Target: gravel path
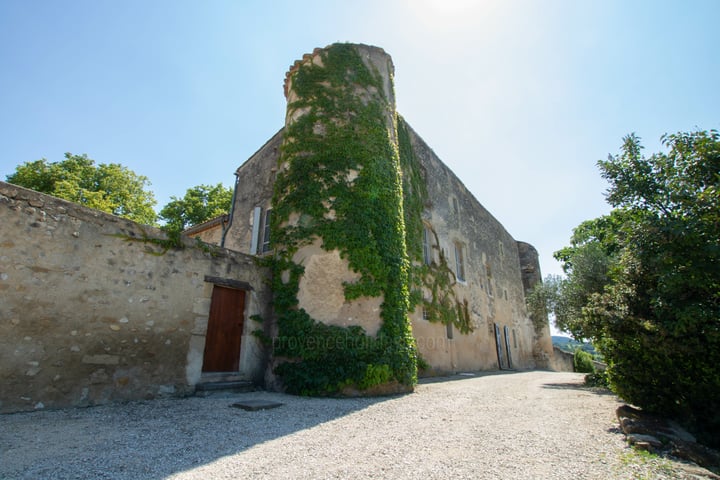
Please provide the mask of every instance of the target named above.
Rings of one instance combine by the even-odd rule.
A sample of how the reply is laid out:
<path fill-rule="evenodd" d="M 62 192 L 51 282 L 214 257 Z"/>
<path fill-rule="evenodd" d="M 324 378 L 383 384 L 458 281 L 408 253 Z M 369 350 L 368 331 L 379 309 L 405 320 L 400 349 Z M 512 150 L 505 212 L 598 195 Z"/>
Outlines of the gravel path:
<path fill-rule="evenodd" d="M 420 384 L 414 394 L 382 398 L 326 399 L 304 398 L 264 392 L 181 399 L 169 399 L 81 409 L 0 415 L 0 479 L 234 479 L 357 478 L 430 479 L 466 478 L 487 479 L 586 479 L 685 478 L 674 462 L 641 455 L 627 448 L 613 415 L 618 403 L 614 396 L 583 388 L 581 375 L 571 373 L 527 372 L 508 374 L 465 375 Z M 281 402 L 285 405 L 272 410 L 246 411 L 229 407 L 232 403 L 250 398 Z"/>

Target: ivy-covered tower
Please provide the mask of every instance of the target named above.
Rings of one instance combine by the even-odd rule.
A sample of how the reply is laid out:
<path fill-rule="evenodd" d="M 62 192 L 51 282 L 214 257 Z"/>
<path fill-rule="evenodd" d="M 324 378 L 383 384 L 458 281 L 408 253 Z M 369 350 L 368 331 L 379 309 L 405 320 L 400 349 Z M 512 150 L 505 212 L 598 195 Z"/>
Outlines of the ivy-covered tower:
<path fill-rule="evenodd" d="M 273 243 L 275 310 L 278 317 L 278 332 L 274 348 L 277 370 L 288 390 L 303 393 L 329 393 L 349 386 L 364 389 L 391 382 L 410 387 L 416 382 L 416 349 L 408 318 L 409 298 L 409 263 L 406 248 L 402 190 L 391 58 L 381 48 L 352 44 L 334 44 L 304 56 L 289 69 L 285 82 L 287 113 L 272 204 L 271 236 Z"/>
<path fill-rule="evenodd" d="M 393 62 L 381 48 L 354 44 L 334 44 L 304 56 L 290 67 L 283 84 L 288 107 L 284 126 L 236 170 L 237 180 L 233 208 L 222 234 L 223 246 L 261 257 L 273 269 L 273 317 L 253 326 L 245 341 L 271 345 L 268 386 L 298 393 L 323 394 L 352 389 L 370 392 L 413 388 L 419 364 L 423 376 L 465 371 L 546 367 L 553 356 L 546 318 L 531 318 L 524 300 L 533 283 L 542 278 L 531 245 L 516 241 L 396 110 L 393 85 Z M 467 146 L 467 161 L 493 165 L 475 145 Z"/>

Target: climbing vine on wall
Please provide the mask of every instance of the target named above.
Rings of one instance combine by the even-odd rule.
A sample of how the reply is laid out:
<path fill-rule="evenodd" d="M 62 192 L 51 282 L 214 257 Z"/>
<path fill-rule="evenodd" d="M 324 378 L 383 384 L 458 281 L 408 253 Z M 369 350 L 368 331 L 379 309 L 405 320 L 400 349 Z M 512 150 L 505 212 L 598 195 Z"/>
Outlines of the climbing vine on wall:
<path fill-rule="evenodd" d="M 428 321 L 454 325 L 461 333 L 466 334 L 473 330 L 467 301 L 458 299 L 453 287 L 457 281 L 454 273 L 450 268 L 445 254 L 439 247 L 439 240 L 434 229 L 425 226 L 422 220 L 424 210 L 430 206 L 424 173 L 416 157 L 411 143 L 407 125 L 402 117 L 398 116 L 397 126 L 400 161 L 403 174 L 403 192 L 406 233 L 406 244 L 411 266 L 409 273 L 410 303 L 411 309 L 421 304 L 425 311 Z M 430 264 L 425 264 L 423 250 L 423 235 L 426 227 L 433 236 L 432 246 L 437 252 Z M 423 291 L 428 292 L 425 297 Z"/>
<path fill-rule="evenodd" d="M 381 75 L 366 66 L 354 45 L 334 44 L 318 53 L 321 62 L 302 62 L 291 75 L 293 99 L 288 106 L 288 115 L 295 117 L 286 127 L 273 199 L 274 211 L 271 228 L 275 247 L 273 285 L 279 330 L 274 356 L 287 358 L 276 369 L 289 391 L 307 394 L 332 393 L 348 385 L 367 388 L 393 379 L 410 386 L 416 382 L 417 354 L 408 319 L 409 297 L 409 264 L 406 250 L 399 154 L 387 124 L 396 114 L 384 93 Z M 297 294 L 303 267 L 292 260 L 298 249 L 318 239 L 327 251 L 337 250 L 360 278 L 343 286 L 346 299 L 383 296 L 380 315 L 383 322 L 376 337 L 367 336 L 361 327 L 342 328 L 317 322 L 298 306 Z"/>

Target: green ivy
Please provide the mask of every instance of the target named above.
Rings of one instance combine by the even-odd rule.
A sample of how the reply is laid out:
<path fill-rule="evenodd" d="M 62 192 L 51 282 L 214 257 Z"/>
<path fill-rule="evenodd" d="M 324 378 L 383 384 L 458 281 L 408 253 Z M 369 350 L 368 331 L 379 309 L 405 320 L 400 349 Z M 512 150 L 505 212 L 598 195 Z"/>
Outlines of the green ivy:
<path fill-rule="evenodd" d="M 417 377 L 417 353 L 408 318 L 409 300 L 409 263 L 406 250 L 401 177 L 398 150 L 387 127 L 387 120 L 396 114 L 384 94 L 381 75 L 366 66 L 353 45 L 334 44 L 319 53 L 322 63 L 304 62 L 292 74 L 292 89 L 298 98 L 288 105 L 289 114 L 300 108 L 304 114 L 286 127 L 273 199 L 274 213 L 271 227 L 276 253 L 273 264 L 274 307 L 278 316 L 279 333 L 275 343 L 275 356 L 286 359 L 276 369 L 289 391 L 304 394 L 330 394 L 350 385 L 364 388 L 393 379 L 405 385 L 414 385 Z M 323 249 L 337 250 L 359 276 L 359 280 L 343 285 L 346 299 L 383 296 L 381 312 L 382 325 L 376 337 L 368 336 L 360 326 L 343 328 L 319 323 L 298 307 L 297 294 L 303 267 L 292 261 L 293 253 L 316 240 L 321 239 Z M 290 223 L 292 214 L 302 218 L 302 222 Z"/>
<path fill-rule="evenodd" d="M 366 65 L 353 45 L 335 44 L 318 53 L 321 62 L 303 61 L 290 73 L 292 100 L 288 106 L 288 116 L 301 112 L 285 129 L 273 199 L 274 212 L 271 228 L 276 256 L 272 259 L 274 300 L 279 332 L 274 345 L 275 356 L 281 360 L 275 371 L 282 377 L 288 392 L 312 395 L 332 394 L 348 386 L 365 389 L 394 380 L 409 386 L 416 384 L 418 356 L 407 313 L 420 304 L 426 309 L 430 320 L 454 325 L 462 334 L 472 331 L 467 302 L 458 300 L 454 290 L 456 279 L 441 251 L 438 264 L 424 265 L 422 256 L 423 212 L 429 205 L 424 171 L 413 151 L 407 126 L 386 97 L 381 75 Z M 291 260 L 299 248 L 313 243 L 317 238 L 326 251 L 338 250 L 359 279 L 343 284 L 345 299 L 352 300 L 364 297 L 383 297 L 380 315 L 383 324 L 374 338 L 357 326 L 345 328 L 319 323 L 298 306 L 297 293 L 304 268 Z M 387 124 L 389 119 L 395 123 L 397 142 Z M 431 298 L 423 298 L 423 289 L 431 292 Z"/>
<path fill-rule="evenodd" d="M 456 283 L 456 276 L 449 266 L 445 254 L 438 248 L 439 242 L 436 231 L 428 227 L 434 238 L 433 246 L 438 252 L 438 261 L 426 266 L 423 256 L 423 238 L 425 226 L 422 220 L 424 210 L 430 206 L 424 171 L 416 157 L 411 142 L 407 125 L 402 117 L 398 116 L 397 126 L 400 160 L 403 176 L 403 195 L 406 231 L 406 243 L 411 265 L 409 276 L 411 310 L 421 303 L 429 321 L 454 325 L 462 334 L 473 332 L 467 300 L 459 301 L 453 287 Z M 429 298 L 423 298 L 423 290 L 429 291 Z"/>

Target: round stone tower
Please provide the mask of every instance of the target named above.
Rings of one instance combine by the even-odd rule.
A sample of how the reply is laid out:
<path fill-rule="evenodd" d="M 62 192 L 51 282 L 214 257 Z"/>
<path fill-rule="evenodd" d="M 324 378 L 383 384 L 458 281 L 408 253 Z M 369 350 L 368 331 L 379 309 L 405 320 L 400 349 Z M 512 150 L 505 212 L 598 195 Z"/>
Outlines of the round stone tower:
<path fill-rule="evenodd" d="M 315 323 L 346 328 L 387 344 L 386 359 L 377 359 L 383 372 L 386 366 L 400 383 L 412 383 L 416 374 L 414 343 L 407 318 L 408 298 L 408 269 L 402 206 L 402 190 L 398 152 L 392 59 L 381 48 L 357 44 L 334 44 L 305 55 L 290 67 L 284 82 L 287 110 L 281 155 L 273 200 L 273 237 L 280 268 L 277 273 L 283 282 L 274 288 L 288 294 L 289 310 L 278 312 L 280 333 L 283 338 L 283 318 L 293 319 L 286 324 L 299 325 L 298 316 L 305 318 L 304 330 L 292 334 L 304 337 L 324 330 Z M 314 356 L 315 352 L 303 350 L 302 354 Z"/>
<path fill-rule="evenodd" d="M 542 277 L 540 269 L 539 256 L 537 250 L 531 245 L 525 242 L 517 241 L 524 294 L 527 298 L 535 285 L 542 283 Z M 553 353 L 552 340 L 547 315 L 541 318 L 534 318 L 534 314 L 530 314 L 531 319 L 535 327 L 535 331 L 533 349 L 533 353 L 537 368 L 548 368 Z"/>
<path fill-rule="evenodd" d="M 378 101 L 385 104 L 388 108 L 387 128 L 395 130 L 395 101 L 393 80 L 394 68 L 391 57 L 382 48 L 361 44 L 344 44 L 343 47 L 354 50 L 370 73 L 377 74 L 379 85 L 368 85 L 359 78 L 353 81 L 353 73 L 358 74 L 358 72 L 347 71 L 344 79 L 348 82 L 346 87 L 359 97 L 368 101 Z M 309 110 L 293 107 L 302 97 L 306 90 L 302 87 L 295 89 L 294 82 L 302 67 L 313 65 L 321 68 L 325 67 L 323 58 L 334 48 L 339 44 L 335 44 L 324 49 L 316 48 L 312 54 L 304 54 L 301 60 L 296 60 L 286 74 L 284 84 L 284 93 L 288 103 L 286 119 L 286 127 Z M 330 88 L 334 86 L 328 80 L 323 86 Z M 377 92 L 378 86 L 382 88 Z"/>

